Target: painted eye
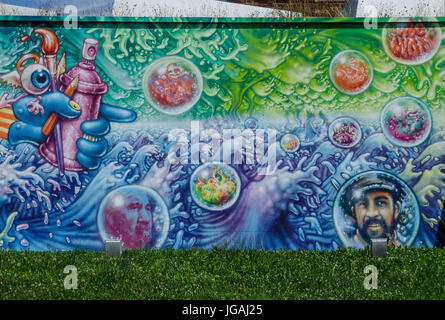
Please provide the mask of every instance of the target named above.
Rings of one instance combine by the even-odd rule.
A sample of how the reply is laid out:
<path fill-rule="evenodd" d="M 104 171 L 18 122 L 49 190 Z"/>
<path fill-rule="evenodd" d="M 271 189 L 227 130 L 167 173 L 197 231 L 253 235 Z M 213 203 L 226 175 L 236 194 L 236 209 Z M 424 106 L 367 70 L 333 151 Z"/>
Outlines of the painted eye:
<path fill-rule="evenodd" d="M 50 81 L 49 80 L 49 73 L 44 70 L 35 70 L 31 75 L 31 82 L 35 87 L 40 89 L 44 88 L 48 86 Z"/>
<path fill-rule="evenodd" d="M 379 207 L 387 207 L 387 203 L 384 201 L 378 201 L 377 204 Z"/>
<path fill-rule="evenodd" d="M 49 87 L 50 83 L 50 75 L 48 69 L 44 66 L 40 64 L 33 64 L 26 67 L 23 71 L 21 75 L 21 82 L 23 89 L 27 92 L 31 94 L 41 94 L 47 91 Z"/>

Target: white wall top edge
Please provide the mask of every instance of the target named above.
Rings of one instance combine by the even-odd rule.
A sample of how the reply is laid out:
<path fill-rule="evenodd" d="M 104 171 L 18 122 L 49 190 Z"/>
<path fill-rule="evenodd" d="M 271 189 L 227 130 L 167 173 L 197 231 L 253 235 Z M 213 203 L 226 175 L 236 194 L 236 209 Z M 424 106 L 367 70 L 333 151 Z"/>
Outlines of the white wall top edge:
<path fill-rule="evenodd" d="M 253 6 L 236 4 L 212 0 L 115 0 L 111 16 L 158 17 L 178 17 L 182 16 L 193 17 L 277 17 L 290 16 L 289 12 L 282 10 L 278 10 Z M 419 16 L 428 17 L 445 16 L 445 0 L 358 0 L 357 12 L 356 17 L 367 17 L 371 16 L 382 17 L 410 17 Z M 44 11 L 37 9 L 5 4 L 0 3 L 0 14 L 5 15 L 57 15 L 53 10 Z"/>
<path fill-rule="evenodd" d="M 445 16 L 445 0 L 359 0 L 356 15 L 358 17 L 430 17 Z"/>
<path fill-rule="evenodd" d="M 246 5 L 236 4 L 212 0 L 152 0 L 148 1 L 132 0 L 115 0 L 113 11 L 113 15 L 118 16 L 149 16 L 178 17 L 182 16 L 193 17 L 271 17 L 286 16 L 286 11 Z"/>
<path fill-rule="evenodd" d="M 147 1 L 133 0 L 115 0 L 111 16 L 156 17 L 283 17 L 296 15 L 283 10 L 278 10 L 253 6 L 229 3 L 212 0 L 151 0 Z M 0 3 L 0 14 L 5 15 L 56 15 L 56 11 L 48 10 L 44 11 L 37 9 L 11 5 Z"/>

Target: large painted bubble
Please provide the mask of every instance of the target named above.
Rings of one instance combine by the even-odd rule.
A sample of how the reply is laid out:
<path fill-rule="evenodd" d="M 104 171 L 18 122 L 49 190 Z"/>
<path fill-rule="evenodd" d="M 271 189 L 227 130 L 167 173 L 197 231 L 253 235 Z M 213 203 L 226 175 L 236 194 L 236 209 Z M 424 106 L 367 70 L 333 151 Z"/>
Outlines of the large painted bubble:
<path fill-rule="evenodd" d="M 334 201 L 333 214 L 334 223 L 338 236 L 345 247 L 351 247 L 362 248 L 370 244 L 372 238 L 388 237 L 391 243 L 397 246 L 411 246 L 418 233 L 420 222 L 420 210 L 416 196 L 409 186 L 402 180 L 393 174 L 384 171 L 374 170 L 360 173 L 348 180 L 339 190 Z"/>
<path fill-rule="evenodd" d="M 156 249 L 161 248 L 167 236 L 169 227 L 169 214 L 165 203 L 156 191 L 150 188 L 134 185 L 126 185 L 113 190 L 105 196 L 100 205 L 98 212 L 97 223 L 100 235 L 103 240 L 112 239 L 121 239 L 123 243 L 123 247 L 131 249 L 144 248 L 149 248 Z"/>
<path fill-rule="evenodd" d="M 143 79 L 143 90 L 147 100 L 151 106 L 163 113 L 173 115 L 184 113 L 193 107 L 199 101 L 203 88 L 203 82 L 200 70 L 190 61 L 178 56 L 170 56 L 158 59 L 151 63 L 146 69 Z"/>
<path fill-rule="evenodd" d="M 386 138 L 393 144 L 406 147 L 411 147 L 416 146 L 424 142 L 429 135 L 432 129 L 432 117 L 428 107 L 423 101 L 417 98 L 408 96 L 394 99 L 385 105 L 381 112 L 380 117 L 381 126 Z"/>
<path fill-rule="evenodd" d="M 424 63 L 434 57 L 439 49 L 441 41 L 441 30 L 436 19 L 430 18 L 415 18 L 414 20 L 410 18 L 392 18 L 383 30 L 382 35 L 383 46 L 386 53 L 389 57 L 400 64 L 411 65 L 416 65 Z"/>
<path fill-rule="evenodd" d="M 288 133 L 290 134 L 286 134 L 281 138 L 280 143 L 282 149 L 287 152 L 292 153 L 296 152 L 299 148 L 300 146 L 300 142 L 298 136 Z"/>
<path fill-rule="evenodd" d="M 234 168 L 222 162 L 213 162 L 209 163 L 206 163 L 198 167 L 191 176 L 190 183 L 191 194 L 193 199 L 196 204 L 205 209 L 213 211 L 220 211 L 225 210 L 234 205 L 240 195 L 241 185 L 240 177 Z"/>
<path fill-rule="evenodd" d="M 336 88 L 343 93 L 350 95 L 356 95 L 366 90 L 373 80 L 373 68 L 368 58 L 361 52 L 354 50 L 346 50 L 339 53 L 332 59 L 329 71 L 330 79 Z"/>
<path fill-rule="evenodd" d="M 362 132 L 361 128 L 359 124 L 355 119 L 347 117 L 336 118 L 329 126 L 328 131 L 328 136 L 331 143 L 338 147 L 343 148 L 351 148 L 358 144 L 362 137 Z"/>

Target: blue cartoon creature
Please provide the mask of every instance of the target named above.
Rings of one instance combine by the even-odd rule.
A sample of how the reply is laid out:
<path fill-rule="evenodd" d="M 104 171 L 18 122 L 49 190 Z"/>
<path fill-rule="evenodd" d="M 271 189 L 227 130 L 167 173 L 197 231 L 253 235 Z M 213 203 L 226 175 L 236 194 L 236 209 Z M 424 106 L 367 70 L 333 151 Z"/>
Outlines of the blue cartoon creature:
<path fill-rule="evenodd" d="M 37 28 L 32 31 L 42 36 L 41 56 L 34 54 L 26 54 L 18 60 L 15 70 L 0 76 L 0 81 L 16 89 L 21 88 L 23 92 L 10 99 L 8 93 L 4 93 L 0 99 L 0 138 L 8 139 L 10 144 L 30 143 L 38 147 L 40 155 L 50 163 L 58 167 L 61 174 L 66 170 L 71 171 L 81 171 L 97 169 L 101 165 L 101 160 L 108 150 L 108 144 L 104 137 L 110 130 L 110 122 L 133 122 L 136 118 L 136 112 L 102 102 L 102 97 L 108 90 L 107 84 L 103 82 L 95 69 L 94 61 L 96 57 L 99 44 L 97 40 L 92 38 L 84 39 L 82 51 L 83 60 L 65 73 L 66 59 L 64 53 L 57 65 L 57 52 L 59 47 L 58 36 L 50 30 L 43 28 Z M 32 64 L 24 65 L 28 60 L 33 60 Z M 24 36 L 21 41 L 26 41 L 29 36 Z"/>

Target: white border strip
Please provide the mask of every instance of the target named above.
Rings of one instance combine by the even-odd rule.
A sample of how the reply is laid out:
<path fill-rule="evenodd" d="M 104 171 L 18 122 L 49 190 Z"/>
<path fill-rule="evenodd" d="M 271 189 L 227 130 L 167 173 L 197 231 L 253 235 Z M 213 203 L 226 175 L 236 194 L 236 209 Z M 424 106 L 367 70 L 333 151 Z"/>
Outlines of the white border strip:
<path fill-rule="evenodd" d="M 235 18 L 240 17 L 292 17 L 301 16 L 301 14 L 292 12 L 247 5 L 229 3 L 215 0 L 151 0 L 147 1 L 135 0 L 115 0 L 111 16 L 144 17 L 231 17 Z M 44 10 L 0 3 L 0 15 L 21 15 L 38 16 L 57 15 L 56 10 Z"/>
<path fill-rule="evenodd" d="M 369 16 L 369 12 L 375 12 L 378 17 L 432 17 L 445 16 L 445 0 L 359 0 L 356 16 L 359 17 L 365 17 Z"/>

